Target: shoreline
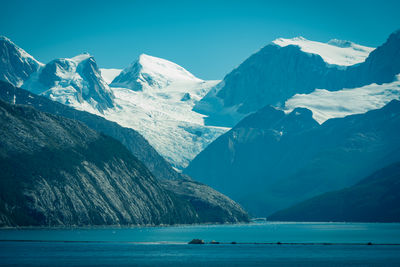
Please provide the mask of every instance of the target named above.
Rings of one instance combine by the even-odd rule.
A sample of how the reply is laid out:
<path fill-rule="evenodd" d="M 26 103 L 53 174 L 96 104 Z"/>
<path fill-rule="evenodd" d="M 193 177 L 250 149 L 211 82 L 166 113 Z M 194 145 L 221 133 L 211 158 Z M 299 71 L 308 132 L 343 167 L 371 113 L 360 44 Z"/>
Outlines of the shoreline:
<path fill-rule="evenodd" d="M 163 228 L 186 227 L 216 226 L 229 226 L 250 225 L 273 224 L 359 224 L 400 224 L 400 222 L 338 222 L 332 221 L 328 222 L 318 221 L 309 222 L 282 221 L 254 221 L 250 220 L 250 222 L 224 223 L 206 223 L 184 224 L 176 224 L 168 225 L 170 224 L 150 225 L 92 225 L 94 226 L 86 225 L 54 226 L 12 226 L 0 227 L 0 231 L 5 230 L 76 230 L 83 229 L 87 230 L 94 229 L 121 229 L 144 228 Z"/>

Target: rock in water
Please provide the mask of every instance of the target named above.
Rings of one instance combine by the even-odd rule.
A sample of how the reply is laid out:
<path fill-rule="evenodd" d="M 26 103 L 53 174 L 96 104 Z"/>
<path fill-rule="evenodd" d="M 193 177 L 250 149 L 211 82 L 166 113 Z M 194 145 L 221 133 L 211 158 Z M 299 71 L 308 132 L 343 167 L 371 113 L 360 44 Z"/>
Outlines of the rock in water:
<path fill-rule="evenodd" d="M 198 239 L 194 239 L 192 240 L 187 244 L 205 244 L 204 240 Z"/>

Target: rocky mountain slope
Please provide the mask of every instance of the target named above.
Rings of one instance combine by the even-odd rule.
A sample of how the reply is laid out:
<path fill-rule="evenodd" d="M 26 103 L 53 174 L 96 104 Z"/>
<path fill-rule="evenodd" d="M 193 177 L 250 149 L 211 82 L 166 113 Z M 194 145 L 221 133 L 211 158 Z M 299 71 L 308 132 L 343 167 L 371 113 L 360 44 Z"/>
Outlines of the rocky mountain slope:
<path fill-rule="evenodd" d="M 96 131 L 112 137 L 119 141 L 136 157 L 159 179 L 181 179 L 181 175 L 174 170 L 157 152 L 147 141 L 143 136 L 133 129 L 123 127 L 114 122 L 109 121 L 101 117 L 84 111 L 80 111 L 68 106 L 52 101 L 45 97 L 33 94 L 23 89 L 15 87 L 8 83 L 0 81 L 0 98 L 8 103 L 28 105 L 40 111 L 80 121 L 92 129 Z"/>
<path fill-rule="evenodd" d="M 209 187 L 193 181 L 188 177 L 174 171 L 168 163 L 156 152 L 140 134 L 133 130 L 128 128 L 124 128 L 115 123 L 108 121 L 103 118 L 83 111 L 79 111 L 50 100 L 44 97 L 38 96 L 4 82 L 0 82 L 0 98 L 10 103 L 14 103 L 28 105 L 36 108 L 39 110 L 81 121 L 88 125 L 93 129 L 115 138 L 125 145 L 130 151 L 134 155 L 143 162 L 154 173 L 158 181 L 169 180 L 179 180 L 180 187 L 173 186 L 173 182 L 161 182 L 162 187 L 173 195 L 179 195 L 178 199 L 183 199 L 183 203 L 189 201 L 189 205 L 195 217 L 185 220 L 177 218 L 180 223 L 219 222 L 243 222 L 248 221 L 248 215 L 240 206 L 228 198 Z M 205 196 L 215 195 L 216 201 Z M 189 189 L 195 187 L 195 194 Z M 181 192 L 188 192 L 187 195 Z M 213 212 L 213 216 L 209 215 Z"/>
<path fill-rule="evenodd" d="M 65 225 L 162 224 L 207 222 L 216 218 L 221 222 L 247 220 L 247 215 L 237 204 L 235 207 L 242 217 L 224 217 L 225 214 L 218 213 L 217 217 L 208 217 L 199 215 L 191 203 L 162 186 L 152 175 L 143 164 L 130 154 L 128 150 L 114 139 L 100 134 L 75 121 L 36 111 L 32 108 L 18 105 L 11 105 L 1 101 L 0 106 L 1 131 L 0 156 L 1 174 L 0 221 L 2 226 L 52 226 Z"/>
<path fill-rule="evenodd" d="M 378 171 L 350 187 L 337 191 L 325 193 L 295 205 L 287 209 L 275 213 L 268 217 L 269 220 L 290 221 L 324 221 L 367 222 L 400 222 L 400 210 L 399 206 L 400 200 L 400 163 L 398 162 Z"/>
<path fill-rule="evenodd" d="M 400 159 L 400 135 L 400 102 L 394 100 L 382 108 L 358 115 L 353 115 L 338 119 L 331 119 L 320 125 L 313 119 L 311 111 L 301 108 L 295 109 L 289 114 L 271 107 L 266 107 L 242 120 L 231 130 L 212 143 L 191 162 L 185 172 L 197 180 L 209 185 L 233 198 L 255 215 L 266 216 L 277 210 L 288 207 L 297 202 L 327 191 L 337 190 L 353 184 L 374 171 Z"/>
<path fill-rule="evenodd" d="M 189 206 L 183 202 L 176 200 L 175 196 L 165 191 L 144 165 L 128 152 L 120 143 L 109 137 L 101 135 L 77 122 L 37 111 L 29 107 L 11 105 L 1 101 L 0 106 L 1 133 L 0 150 L 1 179 L 0 216 L 2 225 L 15 226 L 33 225 L 42 226 L 70 225 L 153 224 L 188 222 L 195 220 L 196 216 Z"/>
<path fill-rule="evenodd" d="M 189 179 L 181 179 L 179 180 L 165 180 L 161 181 L 162 185 L 169 191 L 177 195 L 182 199 L 189 202 L 193 207 L 201 222 L 215 222 L 219 223 L 234 222 L 248 222 L 249 218 L 247 212 L 244 211 L 240 205 L 226 196 L 206 185 Z"/>

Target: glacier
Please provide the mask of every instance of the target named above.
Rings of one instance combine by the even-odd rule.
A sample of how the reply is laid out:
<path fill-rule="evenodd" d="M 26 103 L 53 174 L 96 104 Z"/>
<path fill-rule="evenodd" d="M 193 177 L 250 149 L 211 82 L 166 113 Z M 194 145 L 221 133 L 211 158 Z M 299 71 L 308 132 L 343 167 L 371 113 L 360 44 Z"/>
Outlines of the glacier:
<path fill-rule="evenodd" d="M 104 117 L 109 120 L 114 121 L 122 126 L 132 128 L 136 130 L 143 135 L 156 150 L 164 157 L 178 170 L 186 167 L 189 162 L 210 143 L 220 135 L 229 130 L 229 128 L 209 126 L 204 125 L 204 115 L 197 113 L 192 110 L 193 106 L 217 81 L 203 81 L 199 82 L 179 82 L 173 83 L 163 90 L 152 92 L 134 91 L 128 88 L 123 88 L 111 87 L 115 97 L 116 108 L 110 109 L 104 112 Z M 185 97 L 190 96 L 188 100 Z"/>
<path fill-rule="evenodd" d="M 123 70 L 109 83 L 115 98 L 115 108 L 106 110 L 103 115 L 106 119 L 116 122 L 122 126 L 132 128 L 141 133 L 158 152 L 179 171 L 186 167 L 191 160 L 216 138 L 230 129 L 225 127 L 209 126 L 204 125 L 204 115 L 193 111 L 193 106 L 213 87 L 221 81 L 205 81 L 196 77 L 181 66 L 164 59 L 142 54 L 129 66 Z M 102 75 L 110 75 L 110 73 L 102 70 Z M 109 77 L 104 77 L 105 81 Z"/>

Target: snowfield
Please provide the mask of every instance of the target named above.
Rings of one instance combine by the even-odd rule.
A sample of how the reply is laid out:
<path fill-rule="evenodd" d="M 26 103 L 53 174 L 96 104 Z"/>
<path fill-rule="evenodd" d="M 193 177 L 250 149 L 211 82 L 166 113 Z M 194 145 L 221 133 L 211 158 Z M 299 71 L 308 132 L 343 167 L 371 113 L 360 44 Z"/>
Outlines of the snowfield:
<path fill-rule="evenodd" d="M 327 43 L 312 41 L 306 39 L 302 37 L 298 37 L 290 39 L 280 38 L 273 41 L 274 44 L 284 47 L 290 45 L 294 45 L 299 46 L 302 51 L 308 53 L 316 54 L 320 55 L 325 62 L 329 64 L 344 66 L 348 66 L 363 62 L 368 56 L 375 48 L 363 46 L 347 41 L 339 40 L 335 39 L 331 40 Z"/>
<path fill-rule="evenodd" d="M 363 87 L 347 89 L 347 88 L 337 91 L 328 91 L 324 89 L 317 89 L 313 92 L 309 94 L 297 94 L 285 102 L 285 112 L 290 113 L 295 107 L 303 107 L 309 109 L 313 112 L 313 118 L 321 124 L 325 121 L 331 118 L 336 118 L 343 117 L 354 114 L 360 114 L 375 109 L 380 109 L 392 100 L 396 99 L 400 100 L 400 75 L 396 75 L 397 80 L 391 83 L 381 84 L 371 84 Z"/>

